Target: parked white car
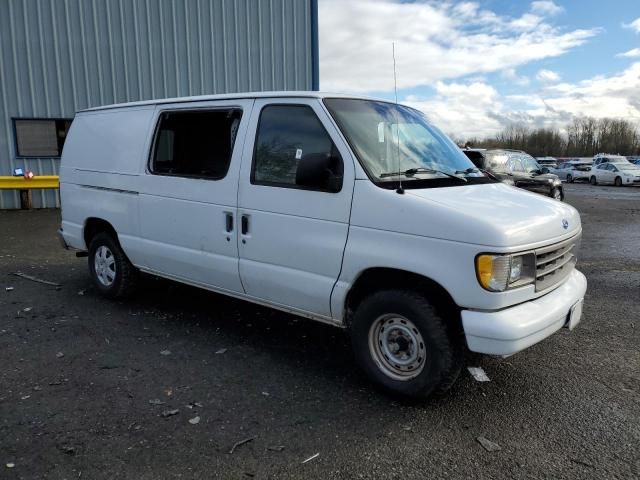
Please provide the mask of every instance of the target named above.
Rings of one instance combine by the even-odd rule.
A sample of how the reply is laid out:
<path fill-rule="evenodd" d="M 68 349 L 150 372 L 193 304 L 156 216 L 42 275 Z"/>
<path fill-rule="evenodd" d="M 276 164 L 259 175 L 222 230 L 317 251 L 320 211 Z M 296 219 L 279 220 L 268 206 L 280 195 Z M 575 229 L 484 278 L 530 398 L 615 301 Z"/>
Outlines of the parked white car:
<path fill-rule="evenodd" d="M 587 281 L 576 268 L 576 249 L 582 232 L 579 213 L 569 205 L 505 185 L 476 170 L 457 146 L 414 109 L 386 102 L 308 92 L 241 94 L 149 101 L 85 110 L 76 115 L 65 143 L 61 166 L 62 223 L 60 233 L 64 246 L 88 252 L 89 271 L 97 290 L 108 297 L 122 297 L 134 291 L 139 270 L 349 329 L 358 363 L 379 386 L 408 397 L 444 391 L 454 382 L 462 367 L 464 349 L 492 355 L 512 355 L 544 339 L 563 327 L 573 328 L 580 320 Z"/>
<path fill-rule="evenodd" d="M 592 163 L 594 167 L 599 165 L 603 163 L 621 163 L 628 162 L 627 158 L 623 156 L 603 153 L 599 153 L 594 156 Z"/>
<path fill-rule="evenodd" d="M 640 166 L 631 163 L 625 160 L 625 162 L 615 163 L 602 163 L 592 169 L 590 173 L 590 182 L 592 185 L 601 184 L 612 184 L 618 186 L 636 184 L 640 184 Z"/>
<path fill-rule="evenodd" d="M 568 183 L 572 183 L 576 181 L 589 181 L 591 168 L 592 168 L 591 163 L 570 161 L 561 163 L 555 168 L 550 168 L 550 172 L 556 175 L 560 178 Z"/>

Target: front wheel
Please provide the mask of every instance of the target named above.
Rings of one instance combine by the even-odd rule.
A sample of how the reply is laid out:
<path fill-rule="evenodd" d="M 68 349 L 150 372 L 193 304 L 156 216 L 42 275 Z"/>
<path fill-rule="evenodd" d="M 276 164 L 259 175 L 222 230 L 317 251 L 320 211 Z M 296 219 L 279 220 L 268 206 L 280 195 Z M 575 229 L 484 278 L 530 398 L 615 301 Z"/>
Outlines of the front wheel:
<path fill-rule="evenodd" d="M 556 200 L 561 201 L 562 201 L 563 197 L 562 192 L 559 188 L 555 188 L 551 191 L 551 195 L 550 196 Z"/>
<path fill-rule="evenodd" d="M 615 186 L 619 187 L 622 186 L 622 181 L 621 177 L 616 177 L 614 181 Z"/>
<path fill-rule="evenodd" d="M 566 179 L 567 183 L 573 183 L 573 178 L 571 174 L 567 174 L 567 175 Z"/>
<path fill-rule="evenodd" d="M 597 181 L 595 176 L 591 176 L 589 182 L 590 180 L 590 184 L 595 186 L 596 184 L 597 186 Z"/>
<path fill-rule="evenodd" d="M 408 397 L 426 397 L 433 393 L 443 393 L 456 381 L 462 366 L 463 350 L 461 340 L 451 333 L 453 329 L 446 322 L 455 320 L 442 318 L 428 300 L 418 293 L 400 290 L 388 290 L 375 293 L 363 300 L 357 309 L 351 327 L 352 340 L 357 362 L 369 377 L 379 386 L 392 393 Z"/>
<path fill-rule="evenodd" d="M 102 232 L 98 234 L 91 240 L 89 248 L 88 263 L 90 275 L 99 292 L 107 298 L 120 298 L 128 296 L 134 291 L 137 283 L 137 270 L 129 261 L 119 244 L 110 234 Z"/>

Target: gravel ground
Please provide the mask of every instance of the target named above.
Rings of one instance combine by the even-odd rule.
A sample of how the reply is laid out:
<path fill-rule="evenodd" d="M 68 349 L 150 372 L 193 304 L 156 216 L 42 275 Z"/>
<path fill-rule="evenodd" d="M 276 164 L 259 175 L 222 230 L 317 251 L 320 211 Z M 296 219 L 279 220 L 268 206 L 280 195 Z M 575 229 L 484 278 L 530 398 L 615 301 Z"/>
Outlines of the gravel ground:
<path fill-rule="evenodd" d="M 483 367 L 492 381 L 479 384 L 466 371 L 447 396 L 419 403 L 405 403 L 376 392 L 354 365 L 348 336 L 341 330 L 168 281 L 147 279 L 142 292 L 132 301 L 114 302 L 100 298 L 89 282 L 85 260 L 61 249 L 54 234 L 59 222 L 59 211 L 0 212 L 0 478 L 74 479 L 245 478 L 639 478 L 640 469 L 640 189 L 566 185 L 567 200 L 581 211 L 584 230 L 579 266 L 589 279 L 583 322 L 573 332 L 563 331 L 508 360 L 469 355 L 468 365 Z M 61 284 L 58 288 L 9 275 L 18 271 Z M 502 449 L 489 452 L 479 444 L 478 436 L 498 444 Z"/>

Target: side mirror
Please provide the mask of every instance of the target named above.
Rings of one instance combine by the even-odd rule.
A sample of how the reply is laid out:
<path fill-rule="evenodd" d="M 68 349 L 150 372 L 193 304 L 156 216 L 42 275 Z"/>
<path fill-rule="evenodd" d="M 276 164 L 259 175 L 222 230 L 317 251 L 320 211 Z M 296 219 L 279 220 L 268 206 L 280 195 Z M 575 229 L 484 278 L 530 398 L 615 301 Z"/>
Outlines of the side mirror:
<path fill-rule="evenodd" d="M 303 156 L 298 163 L 296 174 L 296 185 L 316 189 L 325 190 L 329 192 L 336 193 L 340 191 L 342 187 L 343 177 L 343 166 L 341 157 L 338 155 L 332 155 L 328 153 L 314 153 Z"/>

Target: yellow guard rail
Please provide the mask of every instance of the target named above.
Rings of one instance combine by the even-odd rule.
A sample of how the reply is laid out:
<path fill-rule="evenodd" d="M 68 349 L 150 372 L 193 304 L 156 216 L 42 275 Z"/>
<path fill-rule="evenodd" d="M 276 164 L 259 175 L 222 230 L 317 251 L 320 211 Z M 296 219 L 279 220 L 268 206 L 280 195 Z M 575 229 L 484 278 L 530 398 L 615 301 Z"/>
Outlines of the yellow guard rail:
<path fill-rule="evenodd" d="M 22 176 L 0 176 L 0 189 L 15 189 L 19 190 L 42 189 L 55 189 L 59 188 L 59 176 L 53 175 L 43 175 L 39 176 L 34 176 L 33 178 L 27 179 Z"/>
<path fill-rule="evenodd" d="M 31 178 L 26 178 L 23 176 L 0 176 L 0 190 L 7 189 L 19 190 L 20 200 L 20 205 L 22 209 L 32 209 L 32 196 L 31 191 L 34 189 L 59 189 L 59 176 L 53 175 L 42 175 L 40 176 L 34 176 Z"/>

